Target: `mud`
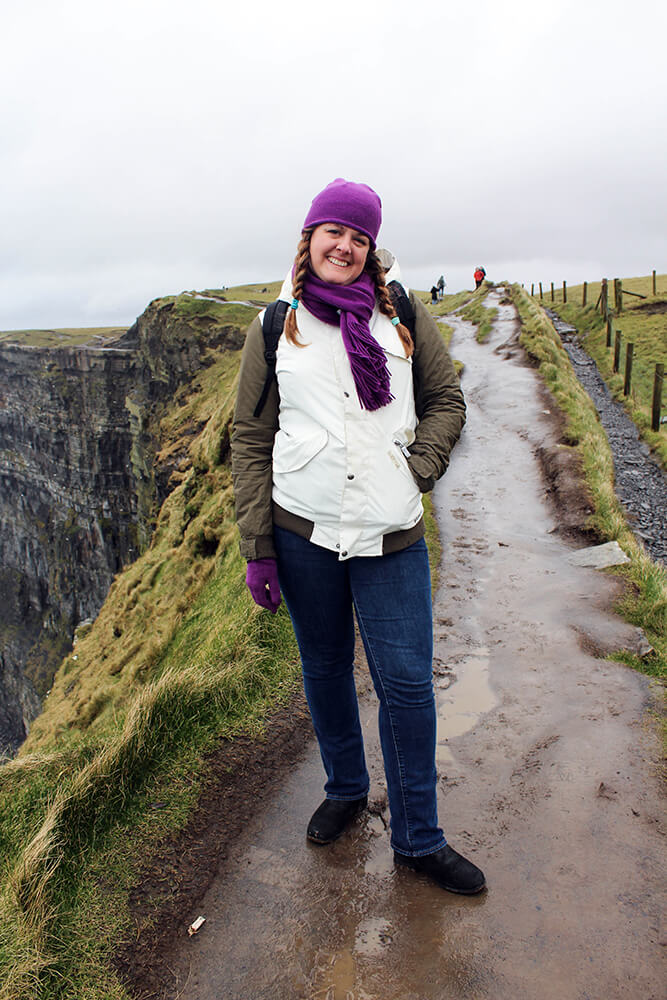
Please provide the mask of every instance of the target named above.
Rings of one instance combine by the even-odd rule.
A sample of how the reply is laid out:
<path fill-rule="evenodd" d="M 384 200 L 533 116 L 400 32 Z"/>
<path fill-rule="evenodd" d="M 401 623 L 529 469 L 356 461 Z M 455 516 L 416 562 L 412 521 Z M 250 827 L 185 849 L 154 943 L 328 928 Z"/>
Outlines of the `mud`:
<path fill-rule="evenodd" d="M 515 311 L 492 292 L 499 314 L 488 342 L 477 344 L 472 326 L 453 316 L 453 353 L 463 361 L 469 420 L 448 472 L 433 493 L 445 551 L 435 603 L 435 679 L 439 715 L 438 748 L 440 816 L 450 842 L 486 870 L 488 892 L 470 899 L 447 894 L 410 871 L 394 869 L 387 829 L 386 796 L 376 733 L 376 706 L 363 665 L 358 672 L 371 781 L 371 808 L 338 843 L 322 849 L 305 843 L 305 822 L 321 798 L 321 765 L 313 742 L 301 744 L 284 770 L 267 769 L 272 784 L 262 797 L 260 780 L 248 783 L 243 828 L 221 838 L 217 855 L 204 828 L 201 842 L 188 830 L 173 852 L 183 857 L 205 851 L 208 865 L 196 889 L 180 893 L 180 915 L 150 927 L 138 920 L 136 949 L 124 957 L 137 996 L 206 1000 L 444 1000 L 452 998 L 594 1000 L 627 997 L 655 1000 L 663 996 L 664 827 L 657 760 L 659 747 L 651 722 L 652 690 L 646 678 L 599 656 L 636 641 L 636 633 L 608 611 L 619 590 L 614 577 L 568 564 L 573 544 L 585 544 L 572 522 L 561 532 L 557 505 L 551 504 L 559 477 L 573 490 L 571 475 L 563 469 L 546 482 L 544 457 L 558 453 L 558 424 L 533 372 L 518 347 Z M 216 782 L 213 778 L 201 812 L 214 814 Z M 199 913 L 207 918 L 198 936 L 188 938 L 187 927 Z"/>
<path fill-rule="evenodd" d="M 667 300 L 661 300 L 663 301 L 658 301 L 646 303 L 641 303 L 632 307 L 632 312 L 637 311 L 645 313 L 649 315 L 667 313 Z"/>

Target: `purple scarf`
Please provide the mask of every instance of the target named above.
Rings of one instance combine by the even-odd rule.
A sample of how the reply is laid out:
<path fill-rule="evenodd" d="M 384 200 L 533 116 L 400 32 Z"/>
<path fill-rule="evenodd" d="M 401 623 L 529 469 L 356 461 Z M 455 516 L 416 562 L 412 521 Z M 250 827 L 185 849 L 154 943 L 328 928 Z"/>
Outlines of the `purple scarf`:
<path fill-rule="evenodd" d="M 375 284 L 368 274 L 362 273 L 358 279 L 349 285 L 337 285 L 324 282 L 312 272 L 308 272 L 303 287 L 302 301 L 306 309 L 317 318 L 328 324 L 340 327 L 343 342 L 349 359 L 357 393 L 362 408 L 372 411 L 386 405 L 394 398 L 390 391 L 390 376 L 384 352 L 371 333 L 369 323 L 375 304 Z"/>

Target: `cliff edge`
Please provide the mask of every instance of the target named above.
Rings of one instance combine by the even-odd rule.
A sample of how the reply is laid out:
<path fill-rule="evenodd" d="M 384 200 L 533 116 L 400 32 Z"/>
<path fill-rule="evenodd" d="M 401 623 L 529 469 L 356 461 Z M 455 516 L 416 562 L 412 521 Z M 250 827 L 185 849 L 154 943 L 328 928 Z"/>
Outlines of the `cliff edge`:
<path fill-rule="evenodd" d="M 12 753 L 21 745 L 64 656 L 71 650 L 76 627 L 97 617 L 115 574 L 146 549 L 158 511 L 176 480 L 188 430 L 179 429 L 180 450 L 170 446 L 162 419 L 180 391 L 180 405 L 191 391 L 196 392 L 195 378 L 220 351 L 237 351 L 243 344 L 243 330 L 256 311 L 185 293 L 152 301 L 130 329 L 105 338 L 94 334 L 83 344 L 64 334 L 45 337 L 36 331 L 5 335 L 0 342 L 0 754 Z"/>

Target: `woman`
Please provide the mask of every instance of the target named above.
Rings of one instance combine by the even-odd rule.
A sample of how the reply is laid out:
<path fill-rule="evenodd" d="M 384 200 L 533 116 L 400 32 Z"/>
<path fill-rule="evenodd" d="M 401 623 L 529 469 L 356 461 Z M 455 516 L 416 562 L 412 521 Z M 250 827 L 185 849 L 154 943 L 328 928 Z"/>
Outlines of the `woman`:
<path fill-rule="evenodd" d="M 308 823 L 307 838 L 318 845 L 333 842 L 366 806 L 369 787 L 354 679 L 354 609 L 379 703 L 379 730 L 386 774 L 395 862 L 425 874 L 449 891 L 470 894 L 484 889 L 483 872 L 448 846 L 437 819 L 435 754 L 436 716 L 432 679 L 432 620 L 429 563 L 424 538 L 421 497 L 444 471 L 465 419 L 465 404 L 452 363 L 436 324 L 420 300 L 410 296 L 416 314 L 414 338 L 397 317 L 387 283 L 399 275 L 394 261 L 387 274 L 375 247 L 381 220 L 381 201 L 372 188 L 338 178 L 315 197 L 305 220 L 293 268 L 280 295 L 290 306 L 277 350 L 276 377 L 259 417 L 254 414 L 268 373 L 260 317 L 250 326 L 243 355 L 232 442 L 234 484 L 242 554 L 248 561 L 247 584 L 256 603 L 275 613 L 284 595 L 300 650 L 305 690 L 326 774 L 325 798 Z"/>

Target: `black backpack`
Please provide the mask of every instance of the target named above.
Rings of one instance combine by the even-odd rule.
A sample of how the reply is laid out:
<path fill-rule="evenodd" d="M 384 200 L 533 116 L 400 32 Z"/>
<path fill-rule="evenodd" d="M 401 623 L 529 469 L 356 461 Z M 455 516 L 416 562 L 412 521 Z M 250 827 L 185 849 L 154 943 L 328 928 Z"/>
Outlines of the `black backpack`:
<path fill-rule="evenodd" d="M 276 300 L 267 306 L 262 324 L 264 343 L 264 355 L 267 365 L 267 373 L 262 393 L 254 411 L 254 417 L 258 417 L 262 411 L 275 374 L 277 346 L 284 327 L 286 314 L 289 304 L 283 300 Z M 413 339 L 415 334 L 415 313 L 411 302 L 403 287 L 399 282 L 394 280 L 387 285 L 391 295 L 393 304 L 401 324 L 407 327 Z"/>

